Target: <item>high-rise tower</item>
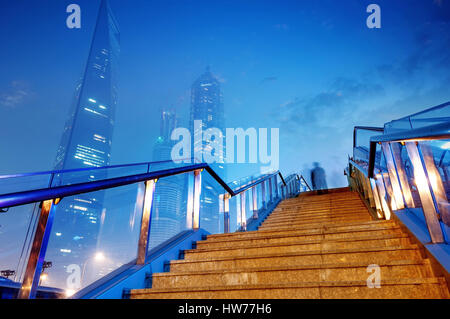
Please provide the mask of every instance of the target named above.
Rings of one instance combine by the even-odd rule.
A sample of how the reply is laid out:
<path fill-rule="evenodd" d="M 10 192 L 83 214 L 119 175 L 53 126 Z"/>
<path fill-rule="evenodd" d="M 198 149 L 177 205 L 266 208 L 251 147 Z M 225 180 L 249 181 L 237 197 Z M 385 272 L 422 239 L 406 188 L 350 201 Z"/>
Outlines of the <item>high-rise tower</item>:
<path fill-rule="evenodd" d="M 117 24 L 106 0 L 101 0 L 93 37 L 87 61 L 83 75 L 75 91 L 75 95 L 56 156 L 55 169 L 63 170 L 88 167 L 93 168 L 109 165 L 110 159 L 115 112 L 117 104 L 117 67 L 119 51 L 119 32 Z M 66 269 L 69 264 L 76 264 L 95 251 L 102 221 L 103 201 L 104 192 L 93 192 L 62 199 L 56 209 L 56 215 L 49 244 L 51 255 L 46 256 L 53 263 L 51 280 L 48 284 L 63 288 L 67 274 Z M 81 173 L 77 172 L 60 174 L 56 175 L 53 181 L 53 185 L 58 185 L 102 179 L 107 177 L 107 172 L 102 169 Z M 82 283 L 76 283 L 74 288 L 87 282 L 88 278 L 81 278 Z M 85 270 L 86 263 L 77 266 Z"/>
<path fill-rule="evenodd" d="M 224 110 L 220 83 L 214 75 L 210 71 L 209 66 L 205 72 L 192 84 L 191 92 L 190 132 L 194 139 L 192 156 L 211 152 L 210 146 L 210 142 L 204 134 L 208 128 L 218 128 L 224 135 L 225 127 Z M 220 226 L 218 201 L 219 195 L 224 191 L 207 174 L 203 174 L 202 184 L 203 184 L 200 202 L 200 209 L 202 213 L 200 217 L 200 227 L 215 229 Z M 219 152 L 218 161 L 214 163 L 208 163 L 211 167 L 220 177 L 226 181 L 226 170 L 225 170 L 223 150 L 215 150 L 215 152 Z M 195 121 L 201 121 L 201 127 L 195 126 Z M 223 139 L 223 145 L 225 145 L 225 140 Z"/>
<path fill-rule="evenodd" d="M 180 232 L 185 225 L 184 218 L 186 213 L 183 205 L 184 201 L 186 180 L 184 174 L 167 177 L 158 180 L 155 190 L 151 224 L 150 241 L 150 247 L 152 248 Z M 161 111 L 160 124 L 160 134 L 157 138 L 153 148 L 153 161 L 167 161 L 171 160 L 171 151 L 176 142 L 170 139 L 171 133 L 177 126 L 177 117 L 174 110 L 164 109 Z"/>
<path fill-rule="evenodd" d="M 76 88 L 75 97 L 68 120 L 65 125 L 61 142 L 57 152 L 55 169 L 68 169 L 86 167 L 96 167 L 109 165 L 110 160 L 111 146 L 115 112 L 117 101 L 117 66 L 119 50 L 119 30 L 106 0 L 102 0 L 100 6 L 93 38 L 85 70 L 80 84 Z"/>

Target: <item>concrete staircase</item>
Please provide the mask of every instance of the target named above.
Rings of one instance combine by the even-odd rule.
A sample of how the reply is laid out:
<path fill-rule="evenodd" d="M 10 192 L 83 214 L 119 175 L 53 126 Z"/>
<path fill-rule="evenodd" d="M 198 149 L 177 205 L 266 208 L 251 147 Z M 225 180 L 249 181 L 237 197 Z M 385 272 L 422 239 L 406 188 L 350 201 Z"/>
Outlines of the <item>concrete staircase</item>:
<path fill-rule="evenodd" d="M 209 298 L 221 299 L 308 298 L 450 298 L 445 278 L 435 276 L 429 260 L 424 258 L 418 246 L 413 244 L 406 233 L 393 221 L 374 221 L 359 196 L 346 188 L 331 191 L 327 194 L 304 193 L 296 198 L 283 200 L 257 231 L 210 235 L 206 240 L 198 242 L 196 249 L 185 251 L 184 259 L 171 261 L 170 272 L 153 274 L 152 289 L 131 290 L 130 297 L 155 299 L 176 298 L 180 299 Z M 381 280 L 379 288 L 368 288 L 367 279 L 373 272 L 368 270 L 368 265 L 378 265 Z"/>

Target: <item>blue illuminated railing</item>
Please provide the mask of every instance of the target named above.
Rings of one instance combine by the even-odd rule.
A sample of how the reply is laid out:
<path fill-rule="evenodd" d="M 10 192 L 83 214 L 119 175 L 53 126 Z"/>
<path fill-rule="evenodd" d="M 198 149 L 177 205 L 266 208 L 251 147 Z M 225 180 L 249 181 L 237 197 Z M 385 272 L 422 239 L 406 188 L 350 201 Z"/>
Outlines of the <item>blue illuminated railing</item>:
<path fill-rule="evenodd" d="M 212 233 L 236 231 L 245 231 L 249 220 L 258 219 L 258 214 L 281 199 L 294 196 L 299 192 L 309 190 L 306 181 L 299 175 L 285 179 L 279 171 L 268 173 L 250 179 L 233 189 L 207 163 L 176 164 L 171 161 L 165 161 L 101 167 L 0 176 L 0 210 L 0 223 L 7 226 L 4 234 L 11 241 L 0 249 L 0 265 L 9 275 L 14 274 L 14 281 L 8 281 L 20 287 L 18 298 L 34 298 L 50 287 L 54 287 L 59 294 L 64 293 L 69 296 L 132 260 L 138 265 L 146 264 L 150 250 L 184 230 L 202 228 Z M 14 262 L 8 263 L 8 255 Z M 5 193 L 9 188 L 14 191 Z"/>
<path fill-rule="evenodd" d="M 444 243 L 450 243 L 450 206 L 448 200 L 450 193 L 450 103 L 445 103 L 438 106 L 385 124 L 384 128 L 362 127 L 355 127 L 354 134 L 354 149 L 353 156 L 349 161 L 347 173 L 351 185 L 363 195 L 376 213 L 378 218 L 391 219 L 393 213 L 399 211 L 406 211 L 421 221 L 428 235 L 427 241 L 435 244 Z M 358 138 L 362 136 L 364 142 L 358 143 Z"/>

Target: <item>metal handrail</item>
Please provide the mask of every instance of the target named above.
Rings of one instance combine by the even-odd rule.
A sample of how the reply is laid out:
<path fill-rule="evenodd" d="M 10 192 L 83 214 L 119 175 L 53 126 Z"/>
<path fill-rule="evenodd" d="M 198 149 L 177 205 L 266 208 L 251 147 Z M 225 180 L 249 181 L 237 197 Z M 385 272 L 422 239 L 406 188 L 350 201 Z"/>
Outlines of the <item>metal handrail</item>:
<path fill-rule="evenodd" d="M 312 189 L 307 182 L 303 176 L 304 175 L 296 175 L 300 177 L 299 178 L 303 180 L 310 192 Z"/>
<path fill-rule="evenodd" d="M 378 143 L 393 142 L 418 141 L 424 141 L 438 139 L 445 139 L 450 138 L 450 122 L 438 124 L 416 129 L 409 130 L 396 133 L 380 135 L 371 137 L 370 141 L 369 160 L 368 177 L 373 179 L 375 166 L 376 146 Z"/>
<path fill-rule="evenodd" d="M 45 171 L 29 173 L 12 174 L 6 175 L 0 175 L 0 179 L 4 179 L 21 177 L 25 177 L 43 175 L 47 175 L 67 173 L 72 172 L 93 171 L 118 168 L 123 168 L 137 166 L 141 166 L 153 164 L 170 163 L 174 162 L 171 160 L 163 160 L 165 161 L 144 162 L 138 163 L 122 164 L 105 166 L 97 167 L 89 167 L 70 169 L 61 170 Z M 194 157 L 192 158 L 183 158 L 176 161 L 182 161 L 189 160 L 195 163 L 199 161 Z"/>
<path fill-rule="evenodd" d="M 200 163 L 181 167 L 161 170 L 139 174 L 130 175 L 100 180 L 61 186 L 52 187 L 12 193 L 0 195 L 0 208 L 6 208 L 54 199 L 66 197 L 95 191 L 123 186 L 149 180 L 161 178 L 189 172 L 201 169 L 205 169 L 232 197 L 253 187 L 278 174 L 282 176 L 279 171 L 258 180 L 235 191 L 228 186 L 228 185 L 207 163 Z M 60 173 L 68 171 L 55 171 Z M 122 167 L 119 165 L 113 167 Z M 282 182 L 285 184 L 283 177 Z M 126 166 L 131 166 L 131 163 Z"/>

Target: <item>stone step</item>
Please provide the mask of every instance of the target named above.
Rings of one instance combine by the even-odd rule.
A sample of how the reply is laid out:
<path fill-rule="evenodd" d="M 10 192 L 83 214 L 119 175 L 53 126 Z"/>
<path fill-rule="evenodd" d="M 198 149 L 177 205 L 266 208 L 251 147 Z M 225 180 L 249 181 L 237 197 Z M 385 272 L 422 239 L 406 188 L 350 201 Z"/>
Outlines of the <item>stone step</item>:
<path fill-rule="evenodd" d="M 224 257 L 259 256 L 274 253 L 294 253 L 306 251 L 311 251 L 341 249 L 369 249 L 375 247 L 394 247 L 401 246 L 408 247 L 411 243 L 407 236 L 393 238 L 378 238 L 374 237 L 356 238 L 352 240 L 345 239 L 328 241 L 323 241 L 319 240 L 306 242 L 302 241 L 287 243 L 263 244 L 250 244 L 244 247 L 237 247 L 233 245 L 226 247 L 184 250 L 184 260 L 206 260 Z"/>
<path fill-rule="evenodd" d="M 326 217 L 347 217 L 363 215 L 368 215 L 370 216 L 366 209 L 365 211 L 339 212 L 322 212 L 316 213 L 318 212 L 310 213 L 298 212 L 286 214 L 284 213 L 274 213 L 270 214 L 266 220 L 276 219 L 277 220 L 283 220 L 299 218 L 303 218 Z"/>
<path fill-rule="evenodd" d="M 316 224 L 318 225 L 307 225 L 287 228 L 285 227 L 279 229 L 269 230 L 263 230 L 243 232 L 239 232 L 207 235 L 207 241 L 220 240 L 224 240 L 245 239 L 263 237 L 269 235 L 295 235 L 322 234 L 329 234 L 343 232 L 348 232 L 369 231 L 374 230 L 397 229 L 398 227 L 394 221 L 389 221 L 381 220 L 379 221 L 375 221 L 352 223 L 345 223 L 330 225 Z"/>
<path fill-rule="evenodd" d="M 265 220 L 262 226 L 281 224 L 288 224 L 292 225 L 310 223 L 308 224 L 317 223 L 330 223 L 341 222 L 368 221 L 372 220 L 370 215 L 354 215 L 345 217 L 339 216 L 329 216 L 307 217 L 300 217 L 288 219 L 269 219 Z"/>
<path fill-rule="evenodd" d="M 318 225 L 330 226 L 334 224 L 343 224 L 348 223 L 346 224 L 361 222 L 369 221 L 372 219 L 364 218 L 341 219 L 321 219 L 309 220 L 293 222 L 264 222 L 259 228 L 259 230 L 266 230 L 271 229 L 284 228 L 289 227 L 289 228 L 306 226 L 309 225 L 315 225 L 312 227 L 318 227 Z"/>
<path fill-rule="evenodd" d="M 303 208 L 287 209 L 289 208 L 284 209 L 274 210 L 271 215 L 285 215 L 306 214 L 315 214 L 335 212 L 340 212 L 344 213 L 358 211 L 362 211 L 367 212 L 367 208 L 365 207 L 344 208 L 340 208 L 330 207 L 332 208 L 315 209 Z"/>
<path fill-rule="evenodd" d="M 400 228 L 395 229 L 387 228 L 389 229 L 367 231 L 351 232 L 341 232 L 326 234 L 327 233 L 306 234 L 308 235 L 294 234 L 288 235 L 284 234 L 276 235 L 270 235 L 262 237 L 242 239 L 238 238 L 231 240 L 216 240 L 212 241 L 210 240 L 198 241 L 196 244 L 197 249 L 229 247 L 231 245 L 235 247 L 244 247 L 255 244 L 269 244 L 290 243 L 302 241 L 322 241 L 345 240 L 351 240 L 358 237 L 367 237 L 369 236 L 377 238 L 384 238 L 393 237 L 391 238 L 407 237 L 407 235 L 402 232 Z"/>
<path fill-rule="evenodd" d="M 130 294 L 130 299 L 166 299 L 170 298 L 179 299 L 291 299 L 331 299 L 335 298 L 346 299 L 374 299 L 379 298 L 412 299 L 416 298 L 423 299 L 448 298 L 448 293 L 443 287 L 443 278 L 398 278 L 396 279 L 382 279 L 380 283 L 380 288 L 369 288 L 366 280 L 354 281 L 341 281 L 307 282 L 283 284 L 245 285 L 202 287 L 159 289 L 144 289 L 132 290 Z"/>
<path fill-rule="evenodd" d="M 205 287 L 237 285 L 255 285 L 279 283 L 284 284 L 295 282 L 307 282 L 330 281 L 338 280 L 343 281 L 353 281 L 366 280 L 373 271 L 368 269 L 368 265 L 360 262 L 352 263 L 326 264 L 277 267 L 266 267 L 242 269 L 236 269 L 229 271 L 220 270 L 185 272 L 181 272 L 159 273 L 153 274 L 152 287 L 157 289 L 166 288 L 197 287 Z M 381 278 L 427 278 L 433 276 L 432 270 L 428 260 L 421 261 L 413 260 L 402 260 L 398 261 L 389 261 L 378 265 Z"/>
<path fill-rule="evenodd" d="M 368 264 L 379 264 L 385 261 L 394 260 L 399 260 L 420 259 L 421 255 L 416 245 L 398 246 L 383 247 L 343 249 L 318 250 L 302 251 L 291 253 L 282 253 L 262 254 L 250 256 L 241 256 L 229 257 L 231 256 L 218 257 L 214 259 L 192 260 L 172 260 L 170 263 L 170 271 L 191 271 L 227 269 L 266 267 L 268 264 L 274 267 L 287 266 L 332 263 L 342 263 L 359 261 Z"/>

